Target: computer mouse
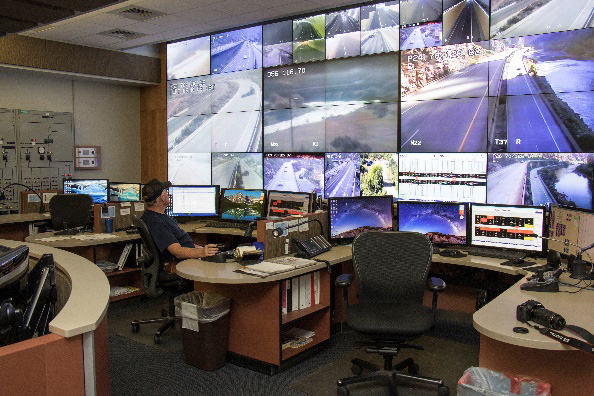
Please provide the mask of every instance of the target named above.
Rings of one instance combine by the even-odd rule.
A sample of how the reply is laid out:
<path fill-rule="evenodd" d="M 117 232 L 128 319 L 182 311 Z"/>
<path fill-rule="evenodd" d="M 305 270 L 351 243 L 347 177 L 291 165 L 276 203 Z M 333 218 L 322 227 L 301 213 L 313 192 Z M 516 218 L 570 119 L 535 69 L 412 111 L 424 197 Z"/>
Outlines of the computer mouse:
<path fill-rule="evenodd" d="M 520 264 L 524 263 L 524 259 L 522 258 L 517 258 L 512 260 L 512 264 Z"/>

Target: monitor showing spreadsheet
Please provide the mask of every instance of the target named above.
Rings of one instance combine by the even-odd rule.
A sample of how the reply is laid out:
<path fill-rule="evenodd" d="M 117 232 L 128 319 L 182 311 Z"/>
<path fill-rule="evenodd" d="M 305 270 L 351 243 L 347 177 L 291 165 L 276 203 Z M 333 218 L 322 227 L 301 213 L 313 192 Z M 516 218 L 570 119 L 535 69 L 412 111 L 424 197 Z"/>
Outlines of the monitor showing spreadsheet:
<path fill-rule="evenodd" d="M 219 186 L 213 186 L 181 185 L 183 186 L 172 186 L 169 188 L 170 202 L 168 209 L 168 213 L 172 216 L 195 216 L 200 217 L 213 216 L 217 216 L 217 205 L 219 193 Z"/>

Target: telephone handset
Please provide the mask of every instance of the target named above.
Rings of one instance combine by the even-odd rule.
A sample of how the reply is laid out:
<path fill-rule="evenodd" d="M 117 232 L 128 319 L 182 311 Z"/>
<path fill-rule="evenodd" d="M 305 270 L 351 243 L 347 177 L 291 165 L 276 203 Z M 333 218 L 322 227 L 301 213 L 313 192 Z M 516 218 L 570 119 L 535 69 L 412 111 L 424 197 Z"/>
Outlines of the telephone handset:
<path fill-rule="evenodd" d="M 298 240 L 294 238 L 292 240 L 297 250 L 297 256 L 300 257 L 311 258 L 329 250 L 333 247 L 331 245 L 323 236 L 315 236 L 306 240 Z"/>

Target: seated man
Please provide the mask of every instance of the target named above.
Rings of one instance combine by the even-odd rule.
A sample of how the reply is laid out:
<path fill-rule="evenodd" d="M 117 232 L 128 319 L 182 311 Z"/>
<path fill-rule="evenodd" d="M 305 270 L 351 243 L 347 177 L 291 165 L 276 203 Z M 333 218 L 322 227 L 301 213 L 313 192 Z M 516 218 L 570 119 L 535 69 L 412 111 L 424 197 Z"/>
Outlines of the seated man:
<path fill-rule="evenodd" d="M 162 261 L 167 262 L 176 259 L 198 258 L 215 255 L 218 251 L 216 244 L 208 244 L 204 247 L 195 245 L 189 234 L 181 229 L 174 219 L 166 214 L 165 211 L 169 202 L 168 188 L 171 186 L 171 182 L 162 182 L 156 179 L 152 179 L 142 188 L 142 196 L 145 203 L 145 210 L 141 218 L 145 222 L 150 233 L 155 243 L 161 254 Z"/>

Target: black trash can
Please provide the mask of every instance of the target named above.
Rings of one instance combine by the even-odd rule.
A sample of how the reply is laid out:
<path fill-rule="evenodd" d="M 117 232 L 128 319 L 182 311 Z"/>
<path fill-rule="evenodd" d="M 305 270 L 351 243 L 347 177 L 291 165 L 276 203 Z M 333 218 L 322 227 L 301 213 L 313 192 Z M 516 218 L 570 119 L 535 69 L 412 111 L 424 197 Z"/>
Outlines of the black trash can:
<path fill-rule="evenodd" d="M 182 316 L 182 339 L 185 363 L 201 369 L 211 371 L 223 367 L 226 363 L 226 355 L 228 348 L 228 344 L 230 309 L 230 300 L 225 297 L 211 293 L 197 292 L 191 292 L 175 298 L 176 316 Z"/>

